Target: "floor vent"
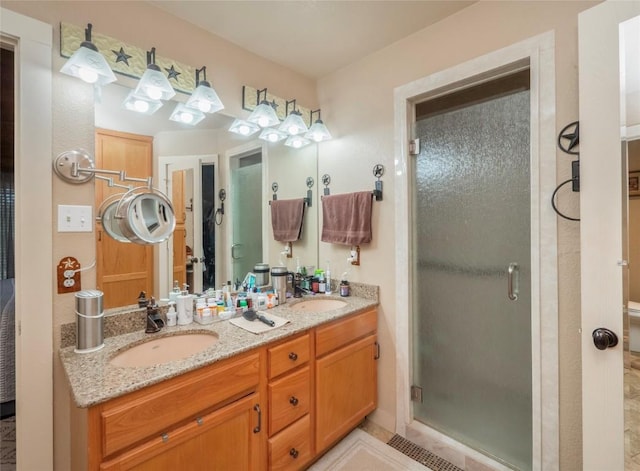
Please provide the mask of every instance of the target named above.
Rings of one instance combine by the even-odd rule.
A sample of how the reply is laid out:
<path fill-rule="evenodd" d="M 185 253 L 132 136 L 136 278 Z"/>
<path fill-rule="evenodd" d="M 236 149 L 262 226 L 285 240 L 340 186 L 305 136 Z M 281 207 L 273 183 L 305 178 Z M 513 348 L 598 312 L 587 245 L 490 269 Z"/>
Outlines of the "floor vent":
<path fill-rule="evenodd" d="M 432 453 L 408 440 L 397 434 L 395 434 L 387 444 L 414 460 L 426 466 L 434 471 L 465 471 L 448 461 Z"/>

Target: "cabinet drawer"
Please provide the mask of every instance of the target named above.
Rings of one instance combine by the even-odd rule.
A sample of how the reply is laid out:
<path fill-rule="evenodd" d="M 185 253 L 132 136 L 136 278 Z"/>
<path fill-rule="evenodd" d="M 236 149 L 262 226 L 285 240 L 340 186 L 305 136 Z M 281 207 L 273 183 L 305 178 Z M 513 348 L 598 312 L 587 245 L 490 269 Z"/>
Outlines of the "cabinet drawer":
<path fill-rule="evenodd" d="M 100 421 L 103 433 L 102 456 L 106 457 L 118 451 L 131 446 L 153 435 L 159 435 L 166 432 L 177 424 L 189 419 L 195 418 L 197 414 L 233 398 L 256 389 L 259 381 L 259 353 L 255 353 L 207 367 L 201 369 L 133 393 L 105 404 L 100 414 Z"/>
<path fill-rule="evenodd" d="M 270 384 L 268 388 L 269 392 L 270 415 L 269 418 L 270 423 L 269 432 L 270 437 L 309 412 L 310 404 L 310 370 L 308 365 L 301 370 L 286 376 Z"/>
<path fill-rule="evenodd" d="M 377 310 L 373 309 L 356 315 L 349 318 L 343 319 L 323 327 L 317 328 L 315 337 L 316 347 L 316 356 L 319 357 L 325 354 L 376 331 L 377 327 Z"/>
<path fill-rule="evenodd" d="M 269 468 L 271 471 L 296 470 L 302 469 L 311 457 L 311 441 L 310 437 L 311 431 L 309 414 L 298 421 L 269 440 Z"/>
<path fill-rule="evenodd" d="M 269 379 L 274 378 L 299 366 L 303 365 L 309 361 L 310 353 L 310 338 L 308 333 L 302 336 L 268 349 Z"/>

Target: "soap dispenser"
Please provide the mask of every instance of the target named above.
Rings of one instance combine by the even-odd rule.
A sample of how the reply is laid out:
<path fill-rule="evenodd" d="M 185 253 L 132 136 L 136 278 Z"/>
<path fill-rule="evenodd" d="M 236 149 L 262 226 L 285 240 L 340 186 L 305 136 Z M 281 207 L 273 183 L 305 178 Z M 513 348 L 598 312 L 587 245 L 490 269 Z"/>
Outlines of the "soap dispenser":
<path fill-rule="evenodd" d="M 175 304 L 176 304 L 173 300 L 168 303 L 169 307 L 166 315 L 167 321 L 167 326 L 175 326 L 177 323 L 177 313 L 175 309 Z"/>
<path fill-rule="evenodd" d="M 171 292 L 169 294 L 169 300 L 174 302 L 177 301 L 177 295 L 178 297 L 181 293 L 178 280 L 174 280 L 173 288 Z"/>
<path fill-rule="evenodd" d="M 178 295 L 176 300 L 177 304 L 177 325 L 185 325 L 193 323 L 193 303 L 192 296 L 188 292 L 188 284 L 183 284 L 183 290 L 180 295 Z"/>

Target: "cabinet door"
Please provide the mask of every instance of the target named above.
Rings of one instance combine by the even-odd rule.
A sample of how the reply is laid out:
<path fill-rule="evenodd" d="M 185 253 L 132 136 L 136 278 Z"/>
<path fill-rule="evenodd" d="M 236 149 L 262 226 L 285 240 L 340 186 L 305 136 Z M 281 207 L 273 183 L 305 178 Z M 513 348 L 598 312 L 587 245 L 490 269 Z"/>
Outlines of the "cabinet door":
<path fill-rule="evenodd" d="M 316 452 L 320 453 L 339 439 L 356 426 L 369 413 L 375 409 L 377 402 L 377 371 L 375 359 L 376 351 L 376 335 L 371 335 L 321 358 L 316 361 Z"/>
<path fill-rule="evenodd" d="M 265 469 L 266 463 L 266 456 L 261 445 L 267 438 L 259 407 L 259 394 L 252 394 L 225 407 L 188 423 L 153 439 L 111 461 L 101 464 L 100 469 L 104 471 L 123 471 L 127 470 L 144 471 L 178 470 L 193 471 L 209 471 L 220 470 L 249 471 Z"/>

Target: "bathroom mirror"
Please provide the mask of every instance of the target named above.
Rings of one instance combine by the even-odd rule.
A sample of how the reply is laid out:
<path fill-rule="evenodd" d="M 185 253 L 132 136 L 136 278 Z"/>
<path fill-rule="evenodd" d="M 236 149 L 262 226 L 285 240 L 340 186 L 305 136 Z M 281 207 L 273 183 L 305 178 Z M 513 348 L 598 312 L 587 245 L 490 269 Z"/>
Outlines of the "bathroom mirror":
<path fill-rule="evenodd" d="M 317 265 L 318 249 L 318 212 L 319 202 L 317 168 L 317 146 L 313 144 L 301 149 L 292 149 L 280 143 L 268 144 L 254 136 L 248 139 L 229 133 L 228 128 L 234 118 L 221 112 L 211 115 L 194 127 L 170 121 L 169 116 L 177 103 L 167 101 L 154 115 L 148 116 L 125 110 L 120 106 L 129 90 L 125 85 L 112 84 L 102 89 L 102 101 L 95 105 L 95 128 L 152 137 L 152 160 L 153 186 L 165 193 L 171 199 L 177 224 L 174 236 L 185 237 L 186 254 L 176 252 L 173 237 L 152 250 L 153 267 L 153 289 L 148 290 L 157 298 L 165 298 L 171 288 L 174 275 L 184 268 L 185 278 L 204 289 L 210 285 L 219 286 L 238 277 L 233 268 L 234 223 L 260 214 L 260 232 L 262 244 L 262 260 L 245 260 L 247 267 L 262 262 L 268 263 L 272 266 L 284 264 L 293 270 L 298 259 L 305 265 Z M 287 258 L 282 253 L 283 245 L 273 240 L 268 200 L 274 196 L 271 187 L 274 180 L 279 183 L 278 198 L 282 199 L 307 197 L 307 189 L 312 191 L 312 206 L 305 208 L 305 219 L 301 239 L 293 244 L 293 257 Z M 231 163 L 233 158 L 247 148 L 261 149 L 261 202 L 238 184 L 234 188 Z M 183 196 L 177 206 L 175 200 L 173 178 L 168 176 L 167 169 L 171 172 L 185 170 L 184 177 L 177 191 Z M 207 227 L 214 230 L 215 262 L 211 261 L 212 251 L 204 249 Z M 138 293 L 128 302 L 109 303 L 109 294 L 105 291 L 105 306 L 110 308 L 134 303 Z M 196 157 L 201 161 L 200 165 L 188 170 L 183 169 L 186 161 Z M 222 188 L 228 196 L 224 204 L 224 214 L 220 213 L 221 203 L 217 195 Z M 109 207 L 105 200 L 104 215 L 109 216 Z M 196 209 L 200 211 L 200 222 L 195 221 Z M 214 184 L 206 190 L 203 186 L 212 180 Z M 107 186 L 105 182 L 96 180 L 94 184 Z M 165 165 L 174 165 L 160 169 L 160 160 Z M 313 180 L 313 186 L 307 186 L 309 179 Z M 201 283 L 196 283 L 192 277 L 198 277 Z M 193 184 L 199 177 L 200 185 Z"/>

